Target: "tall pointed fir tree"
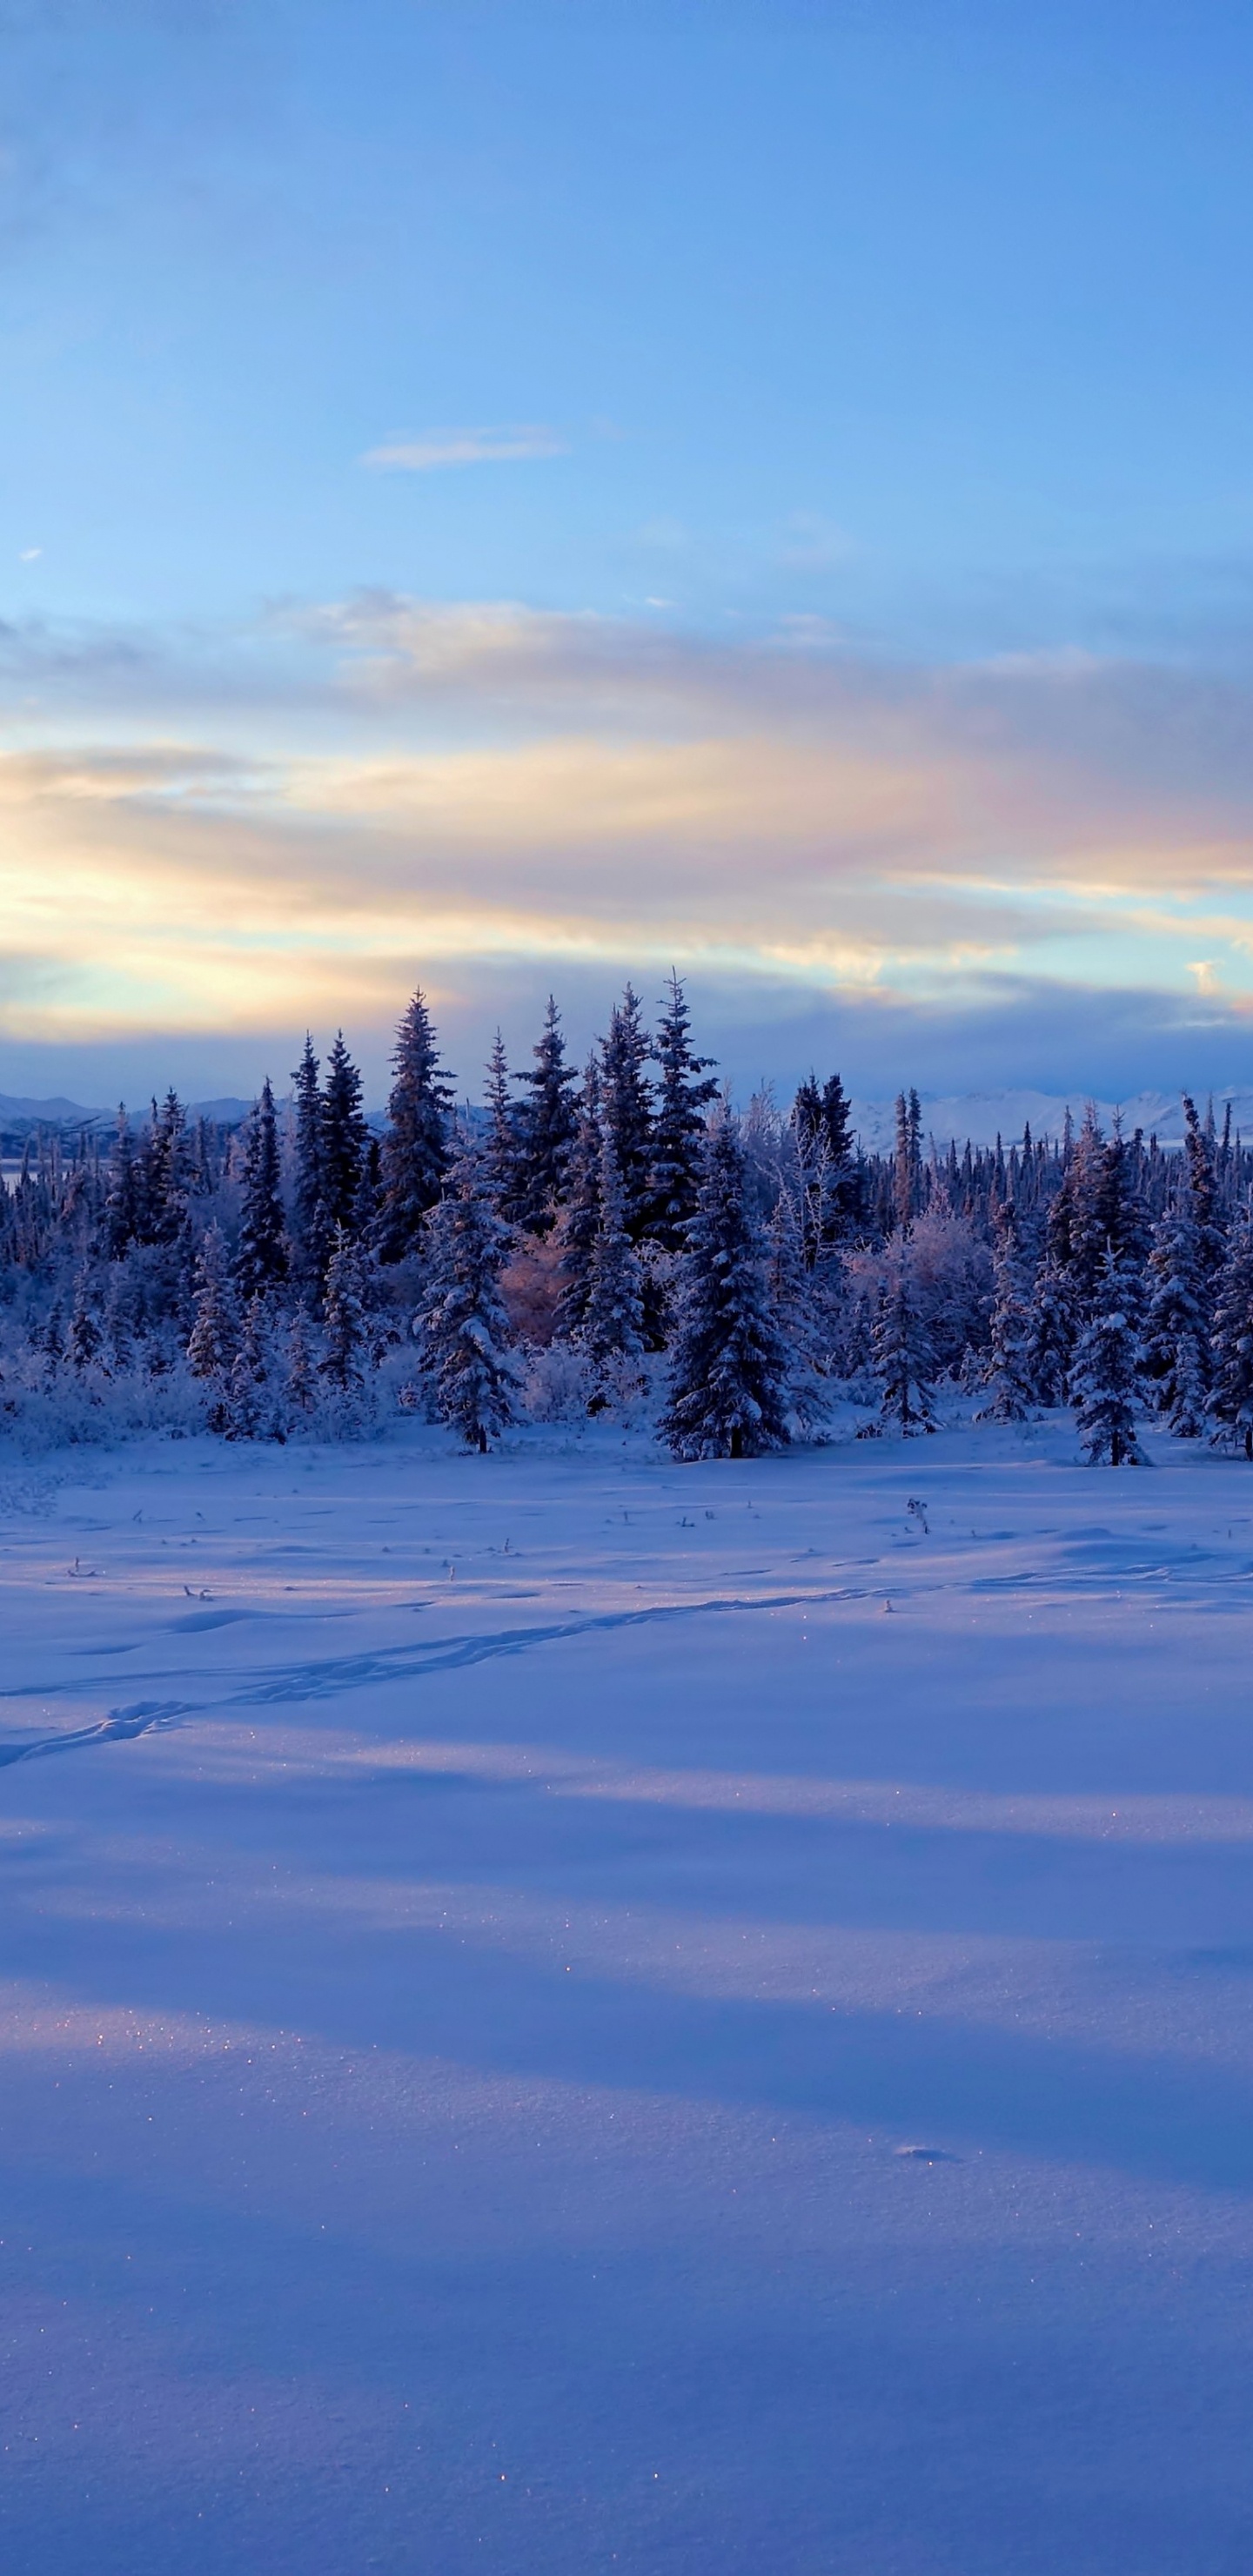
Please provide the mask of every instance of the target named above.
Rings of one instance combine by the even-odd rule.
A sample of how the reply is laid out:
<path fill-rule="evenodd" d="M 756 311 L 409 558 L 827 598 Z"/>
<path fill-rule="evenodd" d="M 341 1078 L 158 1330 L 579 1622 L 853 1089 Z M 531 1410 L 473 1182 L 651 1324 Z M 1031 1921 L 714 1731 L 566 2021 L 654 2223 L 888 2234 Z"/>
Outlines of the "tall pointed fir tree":
<path fill-rule="evenodd" d="M 66 1343 L 67 1356 L 74 1371 L 82 1376 L 102 1355 L 104 1337 L 96 1313 L 90 1270 L 85 1263 L 76 1274 L 74 1296 Z"/>
<path fill-rule="evenodd" d="M 848 1321 L 844 1278 L 837 1254 L 828 1254 L 815 1270 L 808 1266 L 805 1228 L 799 1191 L 784 1181 L 766 1223 L 766 1285 L 769 1310 L 789 1354 L 788 1376 L 790 1408 L 804 1432 L 812 1431 L 830 1416 L 833 1390 L 830 1381 L 842 1352 Z"/>
<path fill-rule="evenodd" d="M 801 1195 L 806 1265 L 812 1269 L 851 1232 L 857 1215 L 858 1177 L 851 1123 L 851 1107 L 837 1072 L 820 1088 L 813 1073 L 798 1086 L 789 1120 L 795 1147 Z"/>
<path fill-rule="evenodd" d="M 620 1004 L 613 1011 L 608 1035 L 603 1042 L 601 1072 L 602 1114 L 613 1140 L 624 1191 L 627 1231 L 637 1246 L 647 1233 L 650 1214 L 650 1181 L 653 1153 L 653 1091 L 646 1069 L 651 1050 L 642 1022 L 640 1000 L 628 983 Z"/>
<path fill-rule="evenodd" d="M 770 1315 L 761 1245 L 747 1207 L 745 1160 L 732 1120 L 725 1114 L 715 1121 L 708 1138 L 697 1210 L 688 1228 L 679 1277 L 679 1322 L 672 1360 L 668 1398 L 658 1429 L 674 1455 L 683 1459 L 751 1457 L 786 1445 L 790 1354 Z"/>
<path fill-rule="evenodd" d="M 362 1079 L 349 1053 L 341 1030 L 337 1034 L 328 1059 L 322 1102 L 322 1197 L 329 1226 L 353 1234 L 369 1135 L 361 1107 Z"/>
<path fill-rule="evenodd" d="M 321 1287 L 331 1247 L 331 1227 L 327 1209 L 324 1182 L 322 1097 L 319 1082 L 319 1061 L 308 1033 L 300 1063 L 293 1073 L 294 1149 L 290 1232 L 293 1246 L 293 1266 L 301 1290 L 314 1304 L 320 1299 Z"/>
<path fill-rule="evenodd" d="M 516 1114 L 509 1090 L 509 1072 L 502 1032 L 498 1026 L 486 1070 L 485 1099 L 487 1130 L 483 1145 L 484 1173 L 497 1214 L 508 1221 L 513 1207 L 517 1143 Z"/>
<path fill-rule="evenodd" d="M 369 1358 L 368 1285 L 364 1255 L 353 1237 L 341 1224 L 336 1231 L 327 1269 L 323 1303 L 324 1347 L 319 1373 L 343 1397 L 349 1397 L 364 1385 Z"/>
<path fill-rule="evenodd" d="M 114 1141 L 109 1164 L 102 1232 L 105 1253 L 110 1260 L 121 1260 L 138 1237 L 139 1215 L 134 1141 L 125 1105 L 121 1103 L 118 1110 Z"/>
<path fill-rule="evenodd" d="M 141 1202 L 143 1238 L 152 1245 L 174 1247 L 186 1231 L 189 1210 L 190 1150 L 183 1107 L 172 1088 L 159 1110 L 154 1100 L 137 1178 Z"/>
<path fill-rule="evenodd" d="M 1207 1310 L 1212 1304 L 1212 1288 L 1202 1284 L 1190 1187 L 1185 1181 L 1178 1205 L 1165 1211 L 1154 1228 L 1148 1262 L 1148 1302 L 1145 1316 L 1143 1364 L 1147 1393 L 1177 1436 L 1195 1439 L 1205 1430 L 1210 1355 Z"/>
<path fill-rule="evenodd" d="M 508 1347 L 508 1321 L 499 1290 L 500 1275 L 508 1254 L 509 1232 L 493 1207 L 485 1174 L 471 1139 L 466 1135 L 449 1174 L 442 1199 L 432 1218 L 426 1292 L 415 1325 L 439 1418 L 461 1432 L 468 1445 L 486 1454 L 492 1439 L 514 1419 L 518 1371 Z"/>
<path fill-rule="evenodd" d="M 421 988 L 413 996 L 399 1026 L 393 1056 L 393 1085 L 388 1106 L 388 1126 L 382 1143 L 377 1238 L 380 1258 L 388 1264 L 406 1260 L 419 1250 L 425 1220 L 438 1202 L 450 1161 L 449 1126 L 452 1092 L 437 1051 L 435 1033 Z"/>
<path fill-rule="evenodd" d="M 1030 1302 L 1025 1259 L 1017 1213 L 1012 1200 L 1005 1200 L 996 1211 L 993 1265 L 994 1285 L 989 1347 L 983 1373 L 985 1398 L 975 1417 L 1004 1424 L 1027 1420 L 1033 1404 L 1033 1388 L 1028 1356 L 1030 1337 Z"/>
<path fill-rule="evenodd" d="M 1112 1243 L 1107 1248 L 1086 1322 L 1077 1342 L 1070 1378 L 1070 1400 L 1076 1412 L 1076 1425 L 1088 1464 L 1107 1462 L 1114 1467 L 1144 1463 L 1136 1436 L 1135 1415 L 1142 1399 L 1137 1322 L 1139 1285 L 1128 1264 L 1120 1261 Z"/>
<path fill-rule="evenodd" d="M 1023 1354 L 1024 1369 L 1033 1402 L 1045 1408 L 1058 1409 L 1066 1403 L 1077 1328 L 1068 1272 L 1051 1249 L 1038 1268 L 1030 1303 Z"/>
<path fill-rule="evenodd" d="M 713 1060 L 696 1054 L 691 1045 L 690 1016 L 682 983 L 673 971 L 652 1055 L 659 1068 L 652 1132 L 652 1163 L 646 1225 L 650 1237 L 673 1255 L 683 1251 L 687 1227 L 696 1210 L 702 1173 L 708 1110 L 718 1096 L 718 1085 L 708 1072 Z"/>
<path fill-rule="evenodd" d="M 897 1097 L 895 1114 L 896 1126 L 893 1162 L 893 1208 L 897 1227 L 903 1232 L 922 1205 L 921 1105 L 916 1090 L 911 1089 L 907 1096 L 903 1091 Z"/>
<path fill-rule="evenodd" d="M 935 1430 L 934 1391 L 935 1360 L 928 1326 L 913 1271 L 908 1235 L 897 1233 L 888 1248 L 872 1331 L 872 1366 L 880 1388 L 880 1426 L 898 1431 L 902 1437 L 912 1437 Z"/>
<path fill-rule="evenodd" d="M 560 1291 L 556 1329 L 561 1339 L 578 1340 L 587 1310 L 593 1254 L 600 1222 L 602 1137 L 600 1065 L 594 1051 L 587 1063 L 579 1101 L 576 1130 L 566 1177 L 566 1201 L 560 1222 Z"/>
<path fill-rule="evenodd" d="M 566 1064 L 559 1009 L 550 994 L 541 1035 L 533 1050 L 534 1069 L 516 1078 L 527 1087 L 514 1112 L 513 1181 L 509 1211 L 521 1231 L 535 1235 L 546 1235 L 555 1223 L 564 1187 L 565 1173 L 578 1121 L 573 1095 L 577 1087 L 577 1071 Z"/>
<path fill-rule="evenodd" d="M 1213 1446 L 1241 1450 L 1246 1460 L 1253 1461 L 1253 1216 L 1246 1215 L 1233 1231 L 1227 1257 L 1217 1283 L 1211 1344 L 1212 1381 L 1207 1406 Z"/>
<path fill-rule="evenodd" d="M 266 1296 L 280 1287 L 287 1277 L 289 1262 L 275 1111 L 271 1084 L 267 1076 L 261 1094 L 250 1115 L 246 1132 L 240 1230 L 233 1267 L 235 1286 L 245 1304 L 255 1296 Z"/>
<path fill-rule="evenodd" d="M 254 1292 L 244 1307 L 237 1345 L 231 1366 L 224 1407 L 226 1438 L 233 1440 L 254 1440 L 271 1434 L 276 1427 L 269 1392 L 266 1298 L 259 1292 Z"/>
<path fill-rule="evenodd" d="M 643 1285 L 639 1260 L 626 1230 L 625 1197 L 612 1138 L 606 1126 L 601 1133 L 599 1215 L 589 1266 L 586 1304 L 578 1340 L 597 1377 L 601 1401 L 635 1369 L 636 1378 L 643 1349 Z"/>
<path fill-rule="evenodd" d="M 220 1228 L 214 1221 L 205 1233 L 195 1267 L 195 1291 L 192 1327 L 187 1347 L 187 1361 L 191 1375 L 206 1382 L 209 1401 L 209 1424 L 211 1429 L 224 1430 L 228 1416 L 229 1380 L 238 1340 L 237 1316 L 230 1281 L 228 1251 Z"/>

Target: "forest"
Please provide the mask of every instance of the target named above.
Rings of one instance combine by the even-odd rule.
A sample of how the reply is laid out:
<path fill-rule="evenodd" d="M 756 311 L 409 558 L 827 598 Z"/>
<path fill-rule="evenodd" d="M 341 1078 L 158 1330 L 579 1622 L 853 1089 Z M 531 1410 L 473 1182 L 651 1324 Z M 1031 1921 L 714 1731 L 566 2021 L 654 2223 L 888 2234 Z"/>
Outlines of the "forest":
<path fill-rule="evenodd" d="M 360 1074 L 340 1033 L 321 1062 L 310 1037 L 281 1099 L 269 1080 L 238 1129 L 189 1118 L 173 1090 L 138 1121 L 120 1109 L 114 1135 L 38 1133 L 0 1191 L 0 1421 L 18 1447 L 106 1439 L 136 1429 L 207 1430 L 233 1441 L 364 1435 L 400 1411 L 442 1421 L 481 1452 L 517 1423 L 609 1417 L 650 1422 L 676 1459 L 752 1456 L 850 1424 L 858 1437 L 926 1436 L 948 1396 L 1002 1424 L 1070 1405 L 1084 1456 L 1095 1464 L 1139 1464 L 1142 1420 L 1253 1459 L 1253 1151 L 1184 1097 L 1182 1146 L 1103 1128 L 1093 1108 L 1056 1138 L 936 1150 L 915 1091 L 899 1094 L 893 1152 L 863 1152 L 839 1074 L 805 1079 L 786 1108 L 764 1090 L 738 1109 L 695 1044 L 684 985 L 672 975 L 654 1028 L 630 984 L 582 1069 L 571 1063 L 554 999 L 525 1071 L 511 1074 L 498 1034 L 479 1103 L 458 1102 L 423 992 L 416 991 L 398 1027 L 386 1119 L 366 1118 Z"/>

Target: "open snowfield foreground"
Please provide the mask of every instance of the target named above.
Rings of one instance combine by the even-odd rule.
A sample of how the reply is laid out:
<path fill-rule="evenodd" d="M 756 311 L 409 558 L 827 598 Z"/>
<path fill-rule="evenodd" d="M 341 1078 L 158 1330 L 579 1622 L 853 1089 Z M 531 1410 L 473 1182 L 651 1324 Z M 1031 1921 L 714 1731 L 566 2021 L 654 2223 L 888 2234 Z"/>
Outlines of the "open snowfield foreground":
<path fill-rule="evenodd" d="M 338 1453 L 159 1443 L 7 1473 L 0 1519 L 0 2408 L 0 2560 L 7 2576 L 464 2576 L 1011 2576 L 1246 2576 L 1253 2547 L 1253 1472 L 1164 1442 L 1143 1472 L 1086 1470 L 1065 1419 L 1020 1433 L 979 1430 L 680 1470 L 637 1441 L 534 1435 L 483 1461 L 422 1428 Z"/>

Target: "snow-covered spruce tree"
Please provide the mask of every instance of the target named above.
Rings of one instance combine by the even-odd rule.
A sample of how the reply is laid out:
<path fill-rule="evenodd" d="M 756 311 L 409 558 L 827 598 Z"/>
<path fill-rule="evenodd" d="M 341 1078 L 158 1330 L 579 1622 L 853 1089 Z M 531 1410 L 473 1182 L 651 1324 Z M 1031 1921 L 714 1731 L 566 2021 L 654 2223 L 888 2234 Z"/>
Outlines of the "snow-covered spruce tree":
<path fill-rule="evenodd" d="M 186 1354 L 190 1373 L 207 1384 L 210 1428 L 222 1430 L 226 1428 L 229 1380 L 238 1338 L 238 1326 L 230 1280 L 227 1246 L 216 1221 L 206 1230 L 196 1264 L 193 1321 Z"/>
<path fill-rule="evenodd" d="M 1246 1459 L 1253 1462 L 1253 1217 L 1247 1215 L 1232 1234 L 1226 1261 L 1218 1277 L 1211 1342 L 1212 1379 L 1207 1408 L 1213 1446 L 1242 1450 Z"/>
<path fill-rule="evenodd" d="M 640 1360 L 643 1349 L 643 1284 L 639 1260 L 626 1229 L 625 1196 L 612 1138 L 606 1127 L 601 1136 L 599 1216 L 589 1264 L 586 1304 L 578 1340 L 598 1380 L 599 1405 L 605 1403 L 607 1387 L 622 1380 Z"/>
<path fill-rule="evenodd" d="M 266 1299 L 259 1291 L 251 1296 L 243 1313 L 237 1346 L 231 1367 L 224 1407 L 226 1437 L 231 1440 L 256 1439 L 274 1431 L 273 1406 L 269 1396 L 269 1370 L 266 1340 Z"/>
<path fill-rule="evenodd" d="M 368 1320 L 368 1286 L 365 1262 L 359 1247 L 342 1225 L 337 1228 L 327 1269 L 323 1300 L 324 1347 L 319 1374 L 343 1396 L 363 1386 L 371 1353 Z"/>
<path fill-rule="evenodd" d="M 652 1051 L 642 1024 L 640 999 L 628 983 L 621 1002 L 613 1011 L 609 1032 L 602 1046 L 601 1089 L 601 1114 L 612 1136 L 625 1195 L 627 1231 L 638 1245 L 647 1231 L 650 1212 L 650 1182 L 653 1154 L 653 1091 L 645 1069 Z"/>
<path fill-rule="evenodd" d="M 683 1459 L 751 1457 L 786 1445 L 790 1354 L 770 1315 L 761 1242 L 747 1207 L 744 1158 L 731 1116 L 722 1114 L 709 1131 L 697 1209 L 689 1225 L 678 1278 L 678 1329 L 672 1359 L 668 1398 L 658 1429 L 674 1455 Z"/>
<path fill-rule="evenodd" d="M 284 1384 L 287 1404 L 296 1415 L 306 1417 L 315 1410 L 317 1398 L 315 1370 L 309 1337 L 309 1326 L 304 1310 L 297 1306 L 291 1316 L 286 1337 Z"/>
<path fill-rule="evenodd" d="M 435 1033 L 421 988 L 413 995 L 398 1029 L 393 1056 L 393 1085 L 388 1104 L 388 1125 L 381 1149 L 377 1233 L 379 1258 L 389 1264 L 407 1259 L 417 1251 L 425 1219 L 438 1202 L 450 1159 L 448 1126 L 453 1093 L 440 1063 Z"/>
<path fill-rule="evenodd" d="M 557 1334 L 562 1340 L 577 1340 L 586 1315 L 592 1258 L 600 1220 L 600 1183 L 602 1143 L 600 1069 L 595 1052 L 589 1058 L 580 1097 L 576 1130 L 566 1177 L 566 1201 L 561 1220 L 560 1297 L 557 1316 Z"/>
<path fill-rule="evenodd" d="M 1212 1293 L 1200 1274 L 1197 1233 L 1189 1188 L 1177 1207 L 1164 1213 L 1154 1229 L 1148 1264 L 1149 1295 L 1145 1319 L 1143 1365 L 1147 1391 L 1178 1437 L 1196 1438 L 1205 1430 L 1210 1355 L 1206 1311 Z"/>
<path fill-rule="evenodd" d="M 1227 1244 L 1217 1173 L 1212 1111 L 1203 1127 L 1192 1099 L 1183 1094 L 1185 1121 L 1184 1147 L 1191 1212 L 1196 1235 L 1196 1263 L 1199 1295 L 1207 1328 L 1211 1322 L 1218 1278 L 1226 1258 Z"/>
<path fill-rule="evenodd" d="M 278 1289 L 287 1277 L 289 1261 L 275 1112 L 271 1083 L 267 1077 L 246 1129 L 240 1232 L 232 1272 L 238 1293 L 244 1302 Z"/>
<path fill-rule="evenodd" d="M 658 1029 L 652 1057 L 660 1069 L 652 1134 L 652 1163 L 646 1224 L 649 1237 L 673 1255 L 683 1251 L 687 1226 L 695 1212 L 699 1194 L 709 1106 L 718 1098 L 718 1085 L 708 1072 L 713 1060 L 696 1054 L 691 1046 L 690 1017 L 682 983 L 673 971 L 668 982 L 668 997 Z"/>
<path fill-rule="evenodd" d="M 565 1045 L 558 1006 L 550 994 L 541 1035 L 533 1050 L 534 1069 L 517 1078 L 527 1087 L 514 1112 L 513 1181 L 507 1212 L 523 1233 L 547 1234 L 555 1223 L 564 1188 L 565 1173 L 576 1130 L 577 1112 L 572 1095 L 577 1087 L 577 1073 L 565 1060 Z"/>
<path fill-rule="evenodd" d="M 1135 1432 L 1135 1413 L 1142 1399 L 1137 1322 L 1138 1282 L 1110 1246 L 1097 1284 L 1088 1321 L 1079 1337 L 1071 1370 L 1069 1395 L 1087 1462 L 1116 1466 L 1144 1463 Z"/>
<path fill-rule="evenodd" d="M 170 1247 L 177 1245 L 187 1226 L 190 1189 L 190 1149 L 183 1106 L 172 1088 L 159 1110 L 155 1101 L 137 1172 L 137 1188 L 140 1205 L 141 1238 L 149 1244 Z"/>
<path fill-rule="evenodd" d="M 484 1172 L 497 1214 L 508 1221 L 513 1203 L 517 1142 L 515 1109 L 509 1094 L 509 1071 L 502 1033 L 498 1026 L 486 1070 L 485 1103 L 489 1127 L 483 1144 Z"/>
<path fill-rule="evenodd" d="M 806 1265 L 813 1269 L 848 1236 L 855 1222 L 858 1202 L 858 1176 L 851 1127 L 851 1107 L 838 1074 L 832 1075 L 820 1089 L 813 1073 L 798 1087 L 788 1122 L 794 1144 L 803 1228 Z"/>
<path fill-rule="evenodd" d="M 102 1357 L 103 1335 L 96 1314 L 92 1280 L 88 1268 L 83 1264 L 76 1275 L 74 1297 L 67 1336 L 66 1351 L 69 1362 L 77 1374 L 82 1375 Z"/>
<path fill-rule="evenodd" d="M 319 1083 L 319 1061 L 308 1033 L 299 1066 L 293 1071 L 294 1145 L 290 1229 L 293 1251 L 293 1270 L 301 1291 L 312 1303 L 318 1300 L 330 1250 L 331 1233 L 324 1193 L 322 1098 Z"/>
<path fill-rule="evenodd" d="M 362 1079 L 347 1049 L 341 1029 L 329 1054 L 322 1103 L 321 1171 L 322 1198 L 332 1235 L 337 1228 L 348 1234 L 353 1233 L 369 1134 L 361 1111 Z"/>
<path fill-rule="evenodd" d="M 1034 1402 L 1048 1409 L 1065 1405 L 1076 1336 L 1074 1309 L 1067 1274 L 1050 1250 L 1037 1273 L 1031 1298 L 1023 1354 L 1024 1369 Z"/>
<path fill-rule="evenodd" d="M 935 1365 L 932 1342 L 913 1272 L 908 1234 L 894 1236 L 887 1247 L 881 1288 L 872 1330 L 872 1367 L 880 1388 L 880 1425 L 909 1438 L 935 1430 L 933 1381 Z"/>
<path fill-rule="evenodd" d="M 893 1203 L 897 1229 L 903 1233 L 922 1206 L 921 1106 L 916 1090 L 911 1089 L 907 1096 L 903 1091 L 898 1095 L 895 1110 L 895 1144 L 893 1160 Z"/>
<path fill-rule="evenodd" d="M 802 1430 L 811 1432 L 827 1419 L 831 1409 L 833 1364 L 844 1357 L 848 1334 L 847 1289 L 838 1255 L 830 1251 L 813 1270 L 807 1265 L 805 1228 L 798 1189 L 787 1179 L 766 1222 L 766 1281 L 769 1309 L 789 1353 L 788 1388 L 790 1409 Z"/>
<path fill-rule="evenodd" d="M 102 1228 L 103 1248 L 109 1259 L 115 1261 L 122 1259 L 137 1238 L 139 1215 L 134 1141 L 126 1110 L 123 1103 L 118 1109 L 115 1136 L 109 1165 Z"/>
<path fill-rule="evenodd" d="M 439 1418 L 461 1432 L 468 1445 L 485 1454 L 493 1437 L 514 1420 L 519 1373 L 508 1347 L 508 1322 L 499 1290 L 500 1274 L 508 1255 L 509 1232 L 495 1211 L 481 1161 L 467 1135 L 448 1176 L 443 1197 L 431 1220 L 427 1291 L 415 1325 Z"/>
<path fill-rule="evenodd" d="M 990 1345 L 982 1371 L 986 1398 L 974 1417 L 1004 1423 L 1027 1420 L 1033 1404 L 1033 1385 L 1027 1357 L 1030 1322 L 1030 1305 L 1025 1260 L 1017 1214 L 1012 1201 L 1005 1201 L 997 1210 L 993 1261 L 994 1295 L 990 1324 Z"/>

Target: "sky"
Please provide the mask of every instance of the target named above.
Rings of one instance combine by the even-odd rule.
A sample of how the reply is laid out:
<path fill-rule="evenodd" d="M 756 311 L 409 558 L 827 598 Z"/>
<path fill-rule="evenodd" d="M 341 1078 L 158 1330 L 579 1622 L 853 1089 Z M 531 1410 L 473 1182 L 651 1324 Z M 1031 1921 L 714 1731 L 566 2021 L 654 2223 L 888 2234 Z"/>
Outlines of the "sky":
<path fill-rule="evenodd" d="M 392 1027 L 415 982 L 425 987 L 461 1089 L 473 1096 L 496 1023 L 524 1062 L 550 987 L 581 1050 L 629 975 L 651 1005 L 672 965 L 736 1088 L 839 1068 L 858 1093 L 1027 1086 L 1075 1094 L 1248 1083 L 1253 1072 L 1253 184 L 1253 14 L 1212 0 L 1053 0 L 1045 11 L 918 0 L 0 0 L 0 1089 L 99 1102 L 174 1082 L 196 1097 L 284 1082 L 307 1025 L 323 1046 L 341 1023 L 381 1099 Z"/>

